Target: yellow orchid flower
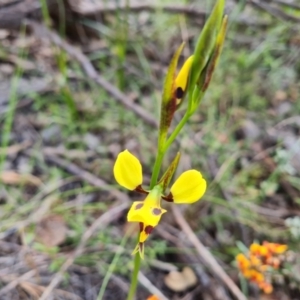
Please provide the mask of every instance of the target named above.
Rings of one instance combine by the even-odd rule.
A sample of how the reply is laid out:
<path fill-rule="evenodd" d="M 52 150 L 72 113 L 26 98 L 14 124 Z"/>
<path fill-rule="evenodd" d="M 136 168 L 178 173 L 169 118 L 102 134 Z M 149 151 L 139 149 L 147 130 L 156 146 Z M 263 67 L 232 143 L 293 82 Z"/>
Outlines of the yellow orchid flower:
<path fill-rule="evenodd" d="M 175 88 L 177 101 L 177 105 L 180 103 L 185 93 L 187 86 L 189 75 L 190 70 L 192 65 L 194 56 L 192 55 L 185 61 L 177 76 L 175 80 Z"/>
<path fill-rule="evenodd" d="M 140 232 L 139 241 L 133 253 L 139 252 L 140 256 L 144 258 L 144 243 L 156 225 L 157 226 L 163 214 L 167 212 L 166 210 L 161 207 L 161 200 L 163 199 L 177 204 L 182 203 L 192 203 L 200 199 L 206 191 L 206 182 L 201 173 L 195 170 L 190 170 L 182 173 L 172 186 L 169 195 L 163 195 L 163 188 L 162 184 L 158 184 L 149 191 L 144 190 L 141 185 L 143 180 L 142 175 L 142 168 L 141 164 L 137 158 L 127 150 L 125 150 L 119 154 L 114 166 L 114 175 L 117 182 L 122 186 L 130 190 L 134 190 L 147 194 L 146 198 L 142 201 L 134 201 L 127 215 L 128 222 L 138 222 L 140 226 Z"/>

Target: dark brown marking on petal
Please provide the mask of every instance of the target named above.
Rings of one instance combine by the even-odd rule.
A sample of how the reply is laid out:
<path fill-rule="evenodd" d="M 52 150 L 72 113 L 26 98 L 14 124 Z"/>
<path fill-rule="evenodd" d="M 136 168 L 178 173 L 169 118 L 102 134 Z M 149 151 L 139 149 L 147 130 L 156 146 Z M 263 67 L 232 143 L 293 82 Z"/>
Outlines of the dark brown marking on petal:
<path fill-rule="evenodd" d="M 163 198 L 165 201 L 170 202 L 174 202 L 174 200 L 172 199 L 167 198 Z"/>
<path fill-rule="evenodd" d="M 139 203 L 135 206 L 135 210 L 138 210 L 142 208 L 144 204 L 143 203 Z"/>
<path fill-rule="evenodd" d="M 150 192 L 147 192 L 147 191 L 143 189 L 141 185 L 140 185 L 136 187 L 135 190 L 136 191 L 144 194 L 148 194 Z"/>
<path fill-rule="evenodd" d="M 163 199 L 168 202 L 174 202 L 172 193 L 171 192 L 166 196 L 162 196 L 162 200 Z"/>
<path fill-rule="evenodd" d="M 154 208 L 153 210 L 152 208 L 152 214 L 156 216 L 157 216 L 161 215 L 162 211 L 162 210 L 158 208 Z"/>
<path fill-rule="evenodd" d="M 144 225 L 141 221 L 139 224 L 140 232 L 142 232 L 144 228 Z"/>
<path fill-rule="evenodd" d="M 139 245 L 139 252 L 142 253 L 143 253 L 144 245 L 145 244 L 140 242 Z"/>
<path fill-rule="evenodd" d="M 149 235 L 152 231 L 153 230 L 153 226 L 149 225 L 145 227 L 144 232 Z"/>
<path fill-rule="evenodd" d="M 178 87 L 175 92 L 176 96 L 177 99 L 181 99 L 183 97 L 184 93 L 183 89 L 180 87 Z"/>

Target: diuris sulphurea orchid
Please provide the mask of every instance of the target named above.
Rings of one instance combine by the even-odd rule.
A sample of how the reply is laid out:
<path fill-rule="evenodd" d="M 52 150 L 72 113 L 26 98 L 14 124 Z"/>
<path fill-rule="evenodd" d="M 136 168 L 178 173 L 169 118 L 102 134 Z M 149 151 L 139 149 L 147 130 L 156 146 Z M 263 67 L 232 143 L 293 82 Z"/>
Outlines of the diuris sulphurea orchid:
<path fill-rule="evenodd" d="M 167 212 L 163 205 L 163 200 L 177 204 L 190 204 L 199 200 L 204 194 L 206 190 L 206 182 L 199 171 L 193 169 L 184 172 L 171 184 L 172 178 L 179 163 L 180 153 L 178 152 L 163 174 L 159 179 L 164 159 L 169 149 L 191 117 L 195 114 L 208 88 L 221 53 L 224 42 L 228 17 L 224 16 L 225 0 L 217 0 L 211 13 L 201 31 L 192 54 L 183 64 L 177 73 L 178 63 L 185 44 L 184 41 L 175 51 L 169 63 L 163 85 L 158 126 L 157 146 L 148 189 L 143 186 L 143 177 L 142 166 L 138 159 L 127 150 L 122 151 L 117 157 L 114 167 L 114 175 L 117 182 L 122 186 L 130 190 L 144 194 L 144 198 L 133 203 L 127 215 L 128 222 L 137 222 L 140 228 L 137 245 L 134 250 L 135 256 L 131 284 L 127 300 L 133 300 L 137 286 L 141 259 L 144 255 L 144 246 L 147 239 L 163 215 Z M 174 121 L 175 113 L 180 118 Z"/>
<path fill-rule="evenodd" d="M 141 257 L 144 258 L 144 244 L 152 230 L 157 226 L 163 214 L 167 212 L 166 210 L 161 207 L 161 199 L 178 204 L 189 204 L 198 201 L 204 194 L 206 190 L 206 182 L 199 171 L 195 170 L 189 170 L 182 173 L 170 188 L 169 194 L 165 195 L 163 194 L 164 190 L 163 182 L 160 182 L 150 190 L 145 190 L 142 186 L 143 179 L 142 170 L 142 166 L 139 160 L 127 150 L 123 150 L 118 156 L 114 166 L 114 175 L 117 182 L 122 186 L 130 190 L 134 190 L 148 195 L 146 197 L 143 201 L 134 201 L 127 215 L 128 222 L 138 222 L 140 226 L 140 232 L 139 241 L 133 253 L 139 252 Z"/>

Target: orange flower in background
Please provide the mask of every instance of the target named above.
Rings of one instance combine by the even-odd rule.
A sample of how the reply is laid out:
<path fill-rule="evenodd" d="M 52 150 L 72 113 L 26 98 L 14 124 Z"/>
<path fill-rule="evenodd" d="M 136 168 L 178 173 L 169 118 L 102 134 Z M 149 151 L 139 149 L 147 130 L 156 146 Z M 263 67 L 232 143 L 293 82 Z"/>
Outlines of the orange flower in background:
<path fill-rule="evenodd" d="M 266 247 L 262 245 L 256 244 L 258 243 L 255 243 L 251 244 L 251 245 L 249 249 L 251 254 L 259 256 L 267 256 L 268 252 L 269 252 L 267 248 L 268 247 Z"/>
<path fill-rule="evenodd" d="M 270 243 L 265 241 L 262 245 L 255 243 L 251 244 L 249 248 L 247 255 L 241 253 L 236 256 L 237 265 L 242 275 L 251 282 L 257 285 L 264 293 L 269 294 L 273 292 L 273 287 L 271 283 L 271 271 L 276 270 L 280 267 L 282 261 L 279 255 L 283 254 L 288 248 L 287 245 L 274 243 Z"/>
<path fill-rule="evenodd" d="M 274 243 L 270 243 L 266 241 L 265 242 L 264 240 L 263 245 L 271 254 L 281 254 L 285 252 L 286 252 L 286 251 L 288 247 L 287 245 L 283 244 Z"/>
<path fill-rule="evenodd" d="M 266 294 L 271 294 L 273 291 L 273 287 L 270 283 L 266 282 L 260 282 L 258 285 L 261 290 L 264 290 L 262 291 Z"/>
<path fill-rule="evenodd" d="M 249 269 L 250 265 L 251 267 L 251 262 L 249 260 L 244 254 L 241 253 L 236 256 L 236 260 L 238 264 L 239 269 L 243 271 Z"/>
<path fill-rule="evenodd" d="M 160 300 L 156 295 L 152 295 L 148 297 L 147 300 Z"/>

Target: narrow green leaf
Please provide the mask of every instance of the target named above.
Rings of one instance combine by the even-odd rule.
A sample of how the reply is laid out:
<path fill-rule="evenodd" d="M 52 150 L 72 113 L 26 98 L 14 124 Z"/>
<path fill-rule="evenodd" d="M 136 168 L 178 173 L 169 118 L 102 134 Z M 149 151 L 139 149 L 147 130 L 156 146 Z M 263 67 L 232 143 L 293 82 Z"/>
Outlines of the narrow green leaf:
<path fill-rule="evenodd" d="M 193 93 L 192 92 L 191 105 L 189 107 L 189 114 L 191 115 L 198 109 L 200 102 L 202 99 L 204 95 L 204 93 L 198 85 L 195 85 Z M 203 81 L 204 83 L 204 80 Z"/>
<path fill-rule="evenodd" d="M 203 97 L 208 87 L 219 58 L 221 53 L 225 38 L 228 19 L 227 15 L 223 19 L 222 23 L 221 28 L 217 37 L 215 47 L 207 63 L 199 77 L 197 84 L 193 92 L 192 103 L 191 107 L 193 111 L 195 111 L 199 105 L 201 100 Z"/>
<path fill-rule="evenodd" d="M 210 57 L 215 46 L 217 36 L 220 30 L 221 23 L 223 18 L 223 13 L 225 4 L 225 0 L 219 0 L 214 7 L 212 12 L 210 16 L 206 22 L 202 31 L 198 39 L 194 53 L 194 60 L 192 65 L 190 81 L 190 88 L 194 90 L 194 86 L 198 80 L 199 77 L 206 65 Z"/>
<path fill-rule="evenodd" d="M 211 57 L 209 61 L 207 69 L 205 73 L 205 78 L 204 83 L 201 89 L 203 93 L 204 92 L 205 92 L 208 87 L 212 77 L 214 71 L 219 59 L 223 46 L 225 38 L 227 25 L 228 21 L 228 16 L 225 16 L 223 19 L 220 32 L 219 32 L 216 43 L 215 48 Z"/>
<path fill-rule="evenodd" d="M 168 186 L 173 176 L 175 171 L 176 171 L 180 158 L 180 153 L 178 152 L 166 171 L 160 180 L 158 184 L 159 185 L 163 188 L 163 193 L 165 190 Z"/>
<path fill-rule="evenodd" d="M 184 46 L 184 43 L 182 43 L 175 53 L 173 57 L 169 66 L 167 74 L 165 80 L 163 93 L 162 98 L 161 111 L 159 131 L 159 140 L 158 145 L 160 151 L 163 146 L 163 142 L 164 143 L 167 135 L 168 129 L 170 126 L 174 113 L 176 109 L 176 105 L 175 82 L 175 78 L 178 60 Z"/>

